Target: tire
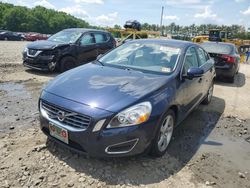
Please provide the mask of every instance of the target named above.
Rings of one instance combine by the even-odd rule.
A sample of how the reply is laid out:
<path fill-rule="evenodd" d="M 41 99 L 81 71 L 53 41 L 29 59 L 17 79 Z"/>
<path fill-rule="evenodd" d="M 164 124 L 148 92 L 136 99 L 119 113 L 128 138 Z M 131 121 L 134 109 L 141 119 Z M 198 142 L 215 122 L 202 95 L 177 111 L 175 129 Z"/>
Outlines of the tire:
<path fill-rule="evenodd" d="M 202 102 L 202 104 L 208 105 L 211 101 L 212 99 L 214 87 L 214 83 L 212 83 L 208 90 L 206 97 Z"/>
<path fill-rule="evenodd" d="M 3 39 L 6 41 L 8 41 L 8 38 L 6 37 Z"/>
<path fill-rule="evenodd" d="M 60 72 L 64 72 L 73 68 L 76 66 L 76 61 L 73 57 L 67 56 L 68 57 L 63 57 L 59 63 L 58 68 Z"/>
<path fill-rule="evenodd" d="M 166 152 L 169 144 L 171 140 L 173 132 L 175 125 L 175 114 L 173 110 L 169 109 L 164 115 L 160 123 L 160 125 L 158 128 L 156 135 L 151 144 L 151 148 L 150 155 L 154 156 L 155 157 L 159 157 L 163 156 Z"/>

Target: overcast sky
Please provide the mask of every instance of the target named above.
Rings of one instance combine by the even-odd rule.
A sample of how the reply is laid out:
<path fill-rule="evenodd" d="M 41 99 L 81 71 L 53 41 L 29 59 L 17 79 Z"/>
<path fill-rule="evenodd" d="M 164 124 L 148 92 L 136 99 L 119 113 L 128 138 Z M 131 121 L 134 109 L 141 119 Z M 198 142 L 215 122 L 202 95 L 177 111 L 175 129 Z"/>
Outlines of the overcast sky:
<path fill-rule="evenodd" d="M 175 0 L 39 0 L 0 0 L 0 1 L 29 7 L 33 7 L 39 5 L 57 10 L 63 11 L 85 20 L 94 25 L 109 26 L 113 26 L 114 24 L 123 25 L 126 20 L 132 19 L 136 19 L 142 23 L 147 22 L 153 24 L 159 24 L 160 22 L 161 6 L 165 7 L 163 24 L 168 24 L 172 22 L 182 25 L 198 24 L 205 23 L 224 24 L 228 25 L 235 24 L 240 24 L 250 28 L 250 0 Z"/>

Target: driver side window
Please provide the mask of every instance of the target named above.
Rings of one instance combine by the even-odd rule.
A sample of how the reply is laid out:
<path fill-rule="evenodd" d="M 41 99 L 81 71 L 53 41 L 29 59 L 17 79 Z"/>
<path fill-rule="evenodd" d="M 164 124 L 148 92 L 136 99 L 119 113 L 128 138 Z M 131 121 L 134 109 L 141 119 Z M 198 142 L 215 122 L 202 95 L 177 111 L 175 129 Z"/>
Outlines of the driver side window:
<path fill-rule="evenodd" d="M 197 57 L 196 51 L 194 47 L 192 47 L 188 49 L 186 53 L 185 60 L 183 68 L 183 74 L 187 74 L 188 69 L 192 67 L 197 67 L 198 69 L 199 65 Z"/>
<path fill-rule="evenodd" d="M 81 46 L 94 44 L 95 43 L 94 36 L 91 34 L 87 34 L 85 35 L 81 38 L 80 43 Z"/>

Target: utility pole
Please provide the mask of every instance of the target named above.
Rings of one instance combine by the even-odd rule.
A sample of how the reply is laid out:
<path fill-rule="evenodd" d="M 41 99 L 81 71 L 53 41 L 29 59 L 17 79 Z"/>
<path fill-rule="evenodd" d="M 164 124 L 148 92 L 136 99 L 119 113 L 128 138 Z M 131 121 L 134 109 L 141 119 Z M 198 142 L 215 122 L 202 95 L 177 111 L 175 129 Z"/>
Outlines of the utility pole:
<path fill-rule="evenodd" d="M 161 18 L 160 25 L 161 35 L 163 35 L 163 26 L 162 28 L 163 20 L 163 16 L 164 10 L 164 6 L 162 6 Z"/>

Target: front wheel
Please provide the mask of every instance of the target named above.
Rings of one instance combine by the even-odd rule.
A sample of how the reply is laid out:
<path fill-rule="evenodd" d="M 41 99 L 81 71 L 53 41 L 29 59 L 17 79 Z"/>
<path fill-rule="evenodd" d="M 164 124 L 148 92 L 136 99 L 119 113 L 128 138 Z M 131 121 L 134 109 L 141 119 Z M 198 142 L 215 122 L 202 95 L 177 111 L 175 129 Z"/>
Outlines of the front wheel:
<path fill-rule="evenodd" d="M 160 126 L 158 129 L 156 136 L 152 142 L 151 155 L 156 157 L 160 157 L 164 155 L 166 153 L 167 149 L 168 146 L 171 140 L 175 124 L 175 113 L 170 108 L 165 114 L 160 124 Z"/>
<path fill-rule="evenodd" d="M 73 68 L 76 66 L 76 62 L 74 58 L 69 56 L 68 57 L 64 57 L 59 63 L 60 63 L 59 66 L 59 70 L 60 72 L 64 72 Z"/>
<path fill-rule="evenodd" d="M 208 91 L 207 94 L 206 98 L 203 100 L 202 104 L 206 104 L 207 105 L 211 102 L 213 94 L 214 87 L 214 83 L 212 83 L 211 86 L 210 86 Z"/>

